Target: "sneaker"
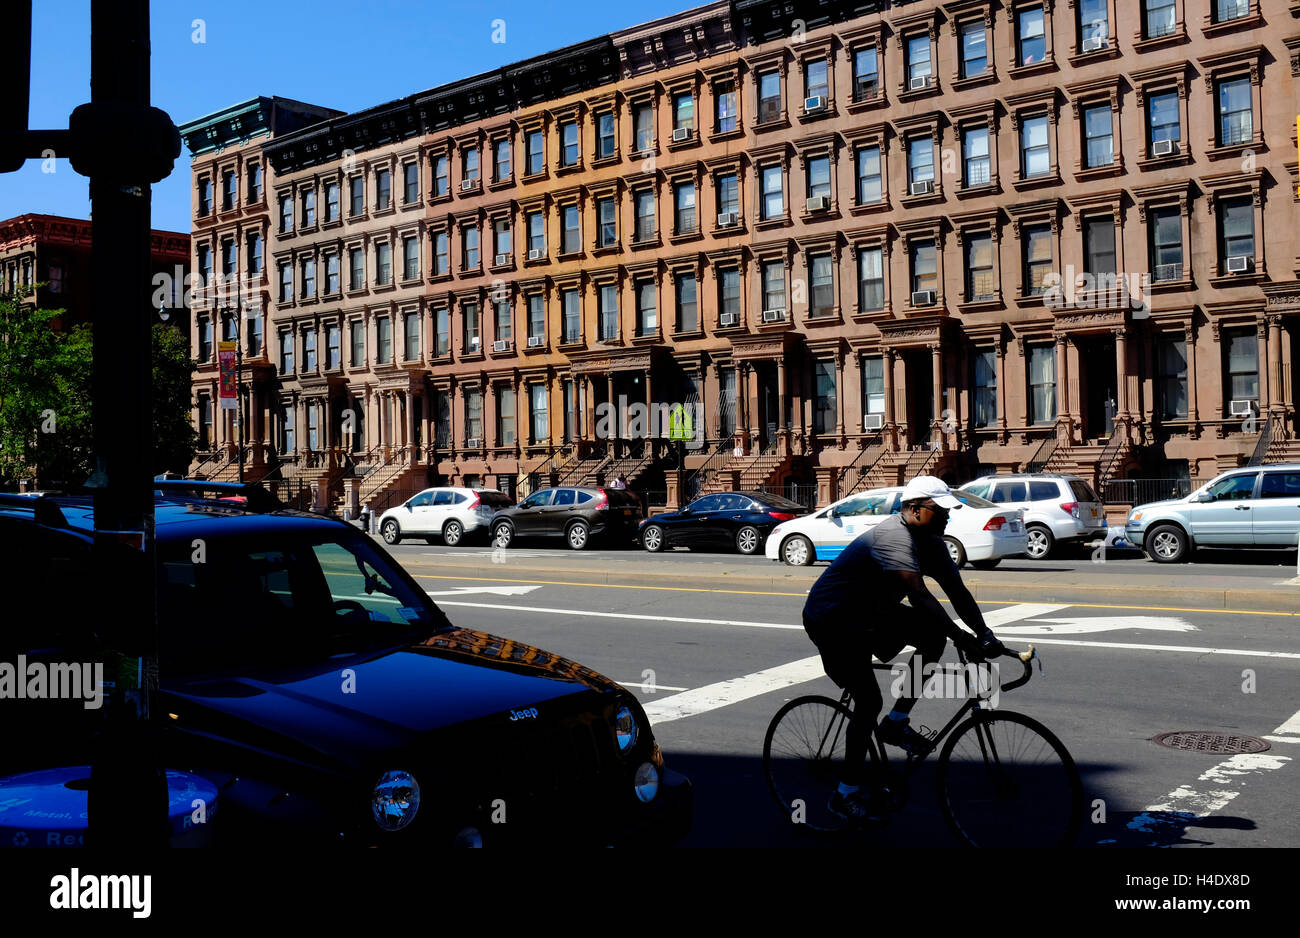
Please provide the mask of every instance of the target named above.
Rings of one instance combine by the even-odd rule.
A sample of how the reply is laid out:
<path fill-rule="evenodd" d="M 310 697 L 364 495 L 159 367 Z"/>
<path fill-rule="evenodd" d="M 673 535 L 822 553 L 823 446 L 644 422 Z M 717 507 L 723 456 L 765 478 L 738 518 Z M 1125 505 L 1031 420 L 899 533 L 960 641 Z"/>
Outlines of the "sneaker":
<path fill-rule="evenodd" d="M 883 820 L 884 812 L 866 790 L 860 790 L 846 795 L 838 791 L 834 792 L 828 802 L 827 809 L 836 816 L 854 825 L 877 823 Z"/>
<path fill-rule="evenodd" d="M 902 749 L 911 755 L 917 756 L 926 754 L 933 748 L 928 738 L 910 727 L 910 719 L 905 719 L 901 721 L 893 720 L 886 717 L 880 721 L 878 729 L 878 736 L 884 742 Z"/>

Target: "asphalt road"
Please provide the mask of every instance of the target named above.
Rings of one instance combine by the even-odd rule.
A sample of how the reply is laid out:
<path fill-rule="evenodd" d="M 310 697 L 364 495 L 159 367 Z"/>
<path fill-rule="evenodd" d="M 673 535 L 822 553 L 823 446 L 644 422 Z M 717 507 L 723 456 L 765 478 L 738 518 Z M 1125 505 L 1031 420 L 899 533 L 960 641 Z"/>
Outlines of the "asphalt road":
<path fill-rule="evenodd" d="M 981 607 L 1006 644 L 1039 646 L 1045 668 L 998 706 L 1038 718 L 1066 743 L 1083 774 L 1089 817 L 1078 843 L 1082 846 L 1300 846 L 1300 817 L 1293 811 L 1300 751 L 1300 633 L 1298 616 L 1106 606 L 1106 596 L 1086 605 L 1000 602 Z M 837 697 L 800 625 L 803 591 L 514 583 L 483 547 L 458 548 L 450 553 L 484 552 L 482 571 L 448 570 L 438 558 L 450 551 L 413 543 L 392 549 L 457 624 L 512 637 L 570 657 L 636 690 L 653 722 L 669 765 L 687 774 L 696 785 L 696 824 L 685 845 L 826 847 L 843 841 L 812 835 L 791 821 L 768 794 L 761 765 L 763 736 L 770 718 L 787 699 L 815 692 Z M 912 798 L 883 830 L 850 836 L 870 845 L 947 846 L 956 843 L 939 813 L 932 770 L 924 765 L 912 779 Z M 1162 748 L 1151 740 L 1157 733 L 1192 730 L 1278 737 L 1258 756 L 1208 755 Z M 645 558 L 611 551 L 609 561 L 667 569 L 708 566 L 715 558 L 679 552 Z M 948 700 L 921 700 L 913 720 L 939 728 L 956 707 Z M 1278 578 L 1286 563 L 1226 563 L 1233 574 Z M 1132 576 L 1145 578 L 1162 567 L 1142 560 L 1119 561 Z M 568 551 L 523 546 L 511 555 L 567 555 Z"/>

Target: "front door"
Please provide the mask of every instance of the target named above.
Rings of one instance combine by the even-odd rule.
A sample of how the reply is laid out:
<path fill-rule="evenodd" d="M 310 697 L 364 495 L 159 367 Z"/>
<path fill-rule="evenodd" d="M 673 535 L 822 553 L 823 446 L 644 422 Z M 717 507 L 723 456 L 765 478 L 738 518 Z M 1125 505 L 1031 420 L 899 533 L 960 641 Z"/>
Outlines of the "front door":
<path fill-rule="evenodd" d="M 1116 405 L 1115 341 L 1113 337 L 1106 336 L 1079 340 L 1080 358 L 1084 378 L 1083 385 L 1084 434 L 1089 438 L 1109 437 L 1112 431 Z"/>
<path fill-rule="evenodd" d="M 774 444 L 781 421 L 781 402 L 779 398 L 775 363 L 765 363 L 759 366 L 760 395 L 764 432 L 763 445 L 768 448 Z"/>
<path fill-rule="evenodd" d="M 931 438 L 931 425 L 934 418 L 931 357 L 929 351 L 908 351 L 904 353 L 907 371 L 907 404 L 911 441 L 912 445 L 928 445 Z"/>

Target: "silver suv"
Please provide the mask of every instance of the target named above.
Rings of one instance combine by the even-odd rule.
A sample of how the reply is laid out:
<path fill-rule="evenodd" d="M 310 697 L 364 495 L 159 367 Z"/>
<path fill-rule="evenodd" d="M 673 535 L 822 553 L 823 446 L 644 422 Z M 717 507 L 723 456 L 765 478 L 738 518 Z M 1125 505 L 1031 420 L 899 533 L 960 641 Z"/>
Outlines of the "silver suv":
<path fill-rule="evenodd" d="M 1156 561 L 1170 563 L 1188 559 L 1195 547 L 1268 548 L 1296 548 L 1300 533 L 1300 464 L 1280 464 L 1234 469 L 1222 474 L 1185 497 L 1137 506 L 1130 512 L 1125 529 L 1126 537 Z"/>
<path fill-rule="evenodd" d="M 983 476 L 962 486 L 960 490 L 970 492 L 1002 506 L 1022 509 L 1027 537 L 1026 555 L 1034 559 L 1046 559 L 1058 543 L 1089 541 L 1106 535 L 1108 527 L 1102 502 L 1090 485 L 1079 476 L 1054 474 L 1008 474 Z"/>
<path fill-rule="evenodd" d="M 387 510 L 380 518 L 378 528 L 386 544 L 396 545 L 405 537 L 422 537 L 430 544 L 435 543 L 434 536 L 439 537 L 448 546 L 456 546 L 468 535 L 486 535 L 488 525 L 495 513 L 513 505 L 513 501 L 501 491 L 452 487 L 436 487 L 423 490 L 405 502 Z"/>

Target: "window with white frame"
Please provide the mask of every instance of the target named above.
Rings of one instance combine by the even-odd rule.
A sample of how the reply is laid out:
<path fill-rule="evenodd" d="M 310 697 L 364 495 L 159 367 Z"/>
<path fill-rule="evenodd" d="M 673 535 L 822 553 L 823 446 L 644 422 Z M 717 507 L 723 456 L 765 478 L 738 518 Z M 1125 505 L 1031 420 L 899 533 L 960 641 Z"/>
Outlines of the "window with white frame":
<path fill-rule="evenodd" d="M 884 193 L 881 166 L 881 148 L 873 145 L 858 148 L 855 155 L 857 186 L 856 185 L 858 205 L 867 205 L 882 202 Z"/>
<path fill-rule="evenodd" d="M 963 186 L 968 187 L 985 185 L 991 182 L 991 168 L 989 142 L 989 127 L 984 125 L 965 128 L 962 132 L 963 164 Z"/>
<path fill-rule="evenodd" d="M 1114 165 L 1114 145 L 1112 119 L 1112 109 L 1108 103 L 1098 103 L 1084 107 L 1082 114 L 1085 143 L 1085 168 L 1096 168 Z"/>
<path fill-rule="evenodd" d="M 985 74 L 988 69 L 987 30 L 982 20 L 971 20 L 961 24 L 959 28 L 960 56 L 960 74 L 962 78 L 973 78 Z"/>
<path fill-rule="evenodd" d="M 617 339 L 619 334 L 619 319 L 618 288 L 616 284 L 606 283 L 598 286 L 598 315 L 600 327 L 600 337 L 602 341 Z"/>
<path fill-rule="evenodd" d="M 657 308 L 657 291 L 655 281 L 644 280 L 636 282 L 637 323 L 638 335 L 645 336 L 654 334 L 658 331 Z"/>
<path fill-rule="evenodd" d="M 809 315 L 813 317 L 834 315 L 835 304 L 834 266 L 832 254 L 813 254 L 808 259 L 811 283 Z"/>
<path fill-rule="evenodd" d="M 1032 345 L 1027 348 L 1028 357 L 1029 397 L 1029 422 L 1033 425 L 1037 425 L 1054 422 L 1057 416 L 1056 405 L 1056 372 L 1055 347 L 1051 345 Z"/>
<path fill-rule="evenodd" d="M 881 311 L 884 307 L 884 282 L 883 249 L 877 246 L 865 248 L 859 251 L 857 259 L 858 275 L 858 295 L 859 312 Z"/>
<path fill-rule="evenodd" d="M 697 277 L 692 273 L 684 273 L 677 276 L 675 285 L 677 332 L 696 332 L 699 328 L 698 301 L 698 284 Z"/>
<path fill-rule="evenodd" d="M 1031 178 L 1050 174 L 1051 168 L 1048 123 L 1048 118 L 1046 114 L 1024 117 L 1021 122 L 1020 140 L 1022 177 Z"/>
<path fill-rule="evenodd" d="M 761 218 L 765 220 L 780 218 L 784 213 L 783 188 L 783 168 L 779 163 L 761 167 Z"/>
<path fill-rule="evenodd" d="M 760 268 L 763 303 L 762 308 L 764 312 L 779 310 L 784 314 L 786 308 L 785 263 L 781 260 L 770 260 L 762 263 Z"/>
<path fill-rule="evenodd" d="M 993 258 L 993 244 L 991 232 L 976 232 L 968 235 L 965 240 L 965 292 L 967 302 L 979 302 L 994 299 L 996 289 Z"/>
<path fill-rule="evenodd" d="M 579 291 L 575 288 L 565 288 L 560 291 L 562 318 L 562 341 L 566 343 L 575 343 L 581 340 L 581 304 Z"/>

